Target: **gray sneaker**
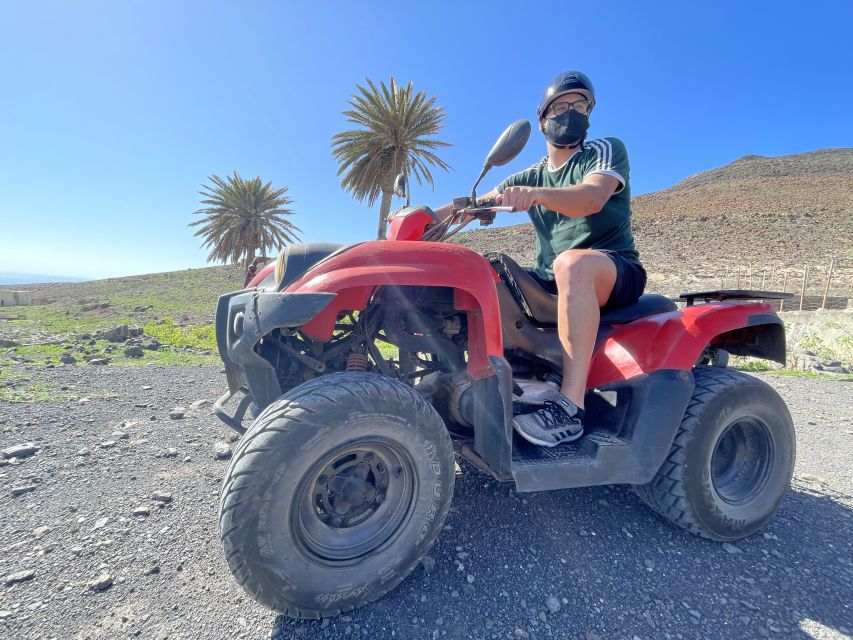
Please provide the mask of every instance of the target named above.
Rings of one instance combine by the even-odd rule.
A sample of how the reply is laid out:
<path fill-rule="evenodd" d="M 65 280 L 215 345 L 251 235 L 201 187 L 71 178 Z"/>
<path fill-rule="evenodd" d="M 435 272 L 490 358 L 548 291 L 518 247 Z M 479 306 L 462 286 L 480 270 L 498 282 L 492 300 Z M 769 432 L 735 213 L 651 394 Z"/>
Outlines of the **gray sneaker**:
<path fill-rule="evenodd" d="M 514 423 L 514 428 L 525 440 L 539 446 L 552 447 L 577 440 L 583 435 L 583 423 L 584 411 L 577 406 L 562 394 L 558 394 L 551 400 L 545 401 L 543 408 L 533 412 L 515 416 Z"/>
<path fill-rule="evenodd" d="M 520 385 L 524 392 L 520 399 L 524 403 L 542 405 L 547 401 L 554 401 L 560 394 L 560 387 L 555 382 L 547 381 L 538 381 L 534 382 L 522 383 Z"/>

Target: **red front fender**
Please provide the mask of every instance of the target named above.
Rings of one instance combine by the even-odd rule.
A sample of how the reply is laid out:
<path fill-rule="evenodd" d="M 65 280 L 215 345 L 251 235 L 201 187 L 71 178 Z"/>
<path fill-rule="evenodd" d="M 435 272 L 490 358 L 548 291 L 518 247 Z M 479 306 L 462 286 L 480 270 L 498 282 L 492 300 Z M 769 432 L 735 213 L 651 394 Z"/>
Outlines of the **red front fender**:
<path fill-rule="evenodd" d="M 312 320 L 301 328 L 309 338 L 326 341 L 331 338 L 335 322 L 341 312 L 364 309 L 371 295 L 381 286 L 425 286 L 448 287 L 454 289 L 454 307 L 468 313 L 468 368 L 471 375 L 479 379 L 492 374 L 489 356 L 503 356 L 500 315 L 495 284 L 499 278 L 488 262 L 479 254 L 465 247 L 446 243 L 391 241 L 365 242 L 322 262 L 288 287 L 287 292 L 331 292 L 339 295 Z"/>
<path fill-rule="evenodd" d="M 775 309 L 770 305 L 763 303 L 718 302 L 687 307 L 681 310 L 655 315 L 623 325 L 617 325 L 598 347 L 592 361 L 587 386 L 591 388 L 661 369 L 689 370 L 694 366 L 705 348 L 715 337 L 730 331 L 756 324 L 755 319 L 768 318 L 767 314 L 775 315 Z"/>

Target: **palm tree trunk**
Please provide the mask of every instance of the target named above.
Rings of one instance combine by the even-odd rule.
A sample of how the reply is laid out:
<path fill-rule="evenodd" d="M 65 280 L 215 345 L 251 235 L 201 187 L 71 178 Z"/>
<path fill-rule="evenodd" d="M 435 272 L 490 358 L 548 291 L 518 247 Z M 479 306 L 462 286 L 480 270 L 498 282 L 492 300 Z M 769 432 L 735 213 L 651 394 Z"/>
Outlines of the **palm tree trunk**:
<path fill-rule="evenodd" d="M 386 239 L 386 234 L 387 220 L 390 210 L 392 196 L 392 192 L 383 190 L 380 208 L 379 218 L 377 239 L 382 240 Z"/>

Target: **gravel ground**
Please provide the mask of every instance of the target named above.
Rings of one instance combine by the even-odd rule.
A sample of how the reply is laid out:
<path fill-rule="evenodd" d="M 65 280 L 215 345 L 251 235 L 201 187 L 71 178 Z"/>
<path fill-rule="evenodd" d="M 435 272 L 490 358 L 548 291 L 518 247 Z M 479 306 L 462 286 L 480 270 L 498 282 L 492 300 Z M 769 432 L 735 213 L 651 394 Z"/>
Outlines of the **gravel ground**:
<path fill-rule="evenodd" d="M 730 547 L 699 539 L 665 522 L 645 507 L 630 489 L 620 486 L 520 495 L 463 464 L 447 526 L 429 559 L 395 590 L 372 605 L 333 619 L 300 622 L 276 616 L 248 599 L 230 576 L 217 539 L 217 500 L 227 461 L 214 460 L 214 444 L 228 441 L 230 434 L 210 413 L 210 402 L 225 389 L 224 377 L 216 366 L 191 368 L 70 366 L 16 370 L 75 399 L 35 404 L 0 404 L 0 449 L 32 441 L 40 451 L 0 468 L 0 595 L 0 634 L 9 638 L 442 638 L 563 638 L 585 640 L 683 638 L 843 638 L 853 632 L 853 455 L 853 384 L 846 382 L 765 376 L 791 406 L 800 440 L 794 487 L 768 529 Z M 168 411 L 179 405 L 187 408 L 184 418 L 170 419 Z M 33 487 L 15 498 L 12 489 Z M 189 407 L 196 400 L 209 400 L 203 407 Z M 6 584 L 17 573 L 22 582 Z"/>

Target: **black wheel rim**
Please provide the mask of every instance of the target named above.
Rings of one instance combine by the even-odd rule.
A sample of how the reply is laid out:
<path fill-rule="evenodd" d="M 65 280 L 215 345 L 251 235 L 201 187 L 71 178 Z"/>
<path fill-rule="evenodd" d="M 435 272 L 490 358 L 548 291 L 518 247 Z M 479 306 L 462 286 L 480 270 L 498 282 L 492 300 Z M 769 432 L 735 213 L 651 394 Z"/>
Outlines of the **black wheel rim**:
<path fill-rule="evenodd" d="M 302 553 L 316 563 L 328 566 L 346 566 L 358 563 L 366 557 L 379 552 L 394 542 L 411 514 L 417 487 L 413 459 L 400 445 L 388 439 L 371 437 L 348 442 L 325 454 L 302 478 L 295 494 L 291 523 L 293 538 Z"/>
<path fill-rule="evenodd" d="M 742 418 L 728 425 L 718 439 L 711 460 L 711 476 L 714 488 L 718 496 L 727 503 L 734 505 L 742 505 L 750 502 L 764 489 L 771 474 L 773 463 L 773 441 L 768 426 L 762 421 L 755 418 Z"/>

